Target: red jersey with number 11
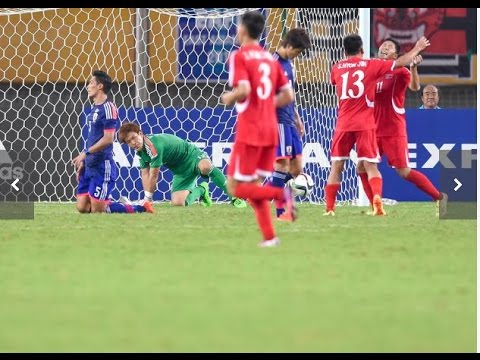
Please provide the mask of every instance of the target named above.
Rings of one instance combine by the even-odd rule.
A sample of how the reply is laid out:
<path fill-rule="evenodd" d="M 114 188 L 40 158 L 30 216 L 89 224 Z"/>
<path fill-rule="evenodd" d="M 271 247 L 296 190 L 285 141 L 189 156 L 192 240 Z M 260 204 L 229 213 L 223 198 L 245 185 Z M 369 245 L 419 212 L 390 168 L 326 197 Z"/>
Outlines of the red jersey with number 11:
<path fill-rule="evenodd" d="M 341 131 L 359 131 L 375 129 L 375 121 L 373 109 L 374 105 L 375 87 L 377 79 L 387 72 L 393 70 L 395 62 L 394 60 L 373 59 L 363 59 L 359 57 L 351 57 L 337 63 L 332 67 L 331 76 L 331 83 L 336 86 L 336 92 L 339 99 L 338 114 L 336 130 Z"/>
<path fill-rule="evenodd" d="M 405 116 L 405 110 L 404 106 L 405 102 L 406 89 L 411 80 L 411 73 L 407 68 L 403 67 L 388 72 L 378 79 L 377 78 L 374 113 L 377 124 L 376 137 L 391 136 L 407 136 Z"/>
<path fill-rule="evenodd" d="M 259 44 L 243 46 L 238 50 L 231 53 L 229 60 L 229 86 L 234 87 L 243 82 L 250 84 L 251 91 L 248 97 L 242 102 L 237 102 L 235 106 L 238 113 L 236 128 L 235 142 L 258 146 L 276 146 L 278 142 L 277 117 L 274 101 L 276 93 L 282 88 L 291 86 L 286 77 L 279 62 L 268 52 L 263 49 Z"/>

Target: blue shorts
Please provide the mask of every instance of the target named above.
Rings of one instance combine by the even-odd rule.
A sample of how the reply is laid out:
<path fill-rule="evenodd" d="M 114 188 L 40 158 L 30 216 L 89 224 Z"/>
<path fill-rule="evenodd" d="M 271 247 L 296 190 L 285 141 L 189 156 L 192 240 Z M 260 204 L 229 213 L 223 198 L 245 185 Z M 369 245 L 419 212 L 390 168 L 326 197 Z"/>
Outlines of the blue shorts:
<path fill-rule="evenodd" d="M 302 156 L 302 143 L 296 128 L 288 125 L 282 124 L 278 124 L 279 144 L 277 148 L 276 159 L 291 159 Z"/>
<path fill-rule="evenodd" d="M 92 198 L 98 201 L 109 201 L 109 196 L 114 188 L 117 177 L 117 168 L 113 159 L 107 159 L 92 167 L 85 167 L 79 177 L 78 183 L 77 196 L 84 196 L 88 195 Z"/>

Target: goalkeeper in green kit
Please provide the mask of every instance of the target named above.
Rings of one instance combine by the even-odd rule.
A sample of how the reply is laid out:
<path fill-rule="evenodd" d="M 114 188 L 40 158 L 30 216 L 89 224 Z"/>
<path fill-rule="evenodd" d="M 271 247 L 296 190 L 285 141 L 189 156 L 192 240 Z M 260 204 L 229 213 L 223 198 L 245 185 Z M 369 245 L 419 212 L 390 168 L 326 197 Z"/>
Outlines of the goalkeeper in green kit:
<path fill-rule="evenodd" d="M 161 165 L 172 171 L 173 175 L 173 181 L 171 189 L 171 204 L 177 206 L 189 206 L 198 199 L 206 206 L 212 206 L 212 201 L 209 195 L 208 182 L 202 182 L 198 187 L 195 182 L 199 176 L 208 177 L 229 196 L 231 204 L 239 209 L 248 206 L 244 200 L 230 196 L 227 191 L 226 186 L 227 179 L 221 171 L 213 165 L 207 154 L 191 143 L 172 134 L 162 134 L 147 136 L 142 133 L 140 128 L 136 123 L 128 122 L 121 125 L 118 134 L 119 143 L 125 143 L 131 148 L 135 150 L 140 159 L 142 183 L 145 196 L 143 200 L 151 202 L 157 183 Z"/>

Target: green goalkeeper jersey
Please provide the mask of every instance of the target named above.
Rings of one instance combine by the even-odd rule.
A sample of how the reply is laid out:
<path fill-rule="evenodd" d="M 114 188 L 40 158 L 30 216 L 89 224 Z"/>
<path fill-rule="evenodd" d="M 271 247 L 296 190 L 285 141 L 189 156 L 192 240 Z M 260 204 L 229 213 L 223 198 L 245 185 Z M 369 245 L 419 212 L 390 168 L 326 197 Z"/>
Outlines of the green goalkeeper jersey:
<path fill-rule="evenodd" d="M 168 134 L 158 134 L 160 135 L 144 136 L 144 144 L 143 149 L 137 152 L 140 158 L 140 168 L 158 168 L 163 165 L 175 174 L 183 172 L 189 167 L 192 160 L 197 160 L 197 154 L 201 151 L 195 145 L 174 135 Z"/>

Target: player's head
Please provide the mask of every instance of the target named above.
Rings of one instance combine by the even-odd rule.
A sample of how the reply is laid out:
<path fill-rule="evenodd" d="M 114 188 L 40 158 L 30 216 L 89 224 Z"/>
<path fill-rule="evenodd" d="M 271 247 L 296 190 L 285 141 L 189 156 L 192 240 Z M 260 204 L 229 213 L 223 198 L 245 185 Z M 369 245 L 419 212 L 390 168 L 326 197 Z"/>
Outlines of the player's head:
<path fill-rule="evenodd" d="M 363 43 L 362 39 L 359 35 L 355 34 L 351 34 L 344 37 L 343 42 L 344 49 L 346 56 L 363 56 L 364 52 L 363 47 Z"/>
<path fill-rule="evenodd" d="M 138 151 L 142 149 L 144 141 L 142 132 L 140 128 L 136 123 L 131 122 L 127 122 L 122 124 L 119 130 L 118 135 L 118 139 L 120 143 L 125 143 L 131 148 Z"/>
<path fill-rule="evenodd" d="M 382 59 L 397 59 L 399 55 L 400 51 L 400 46 L 399 42 L 391 38 L 388 38 L 384 40 L 379 48 L 378 53 L 378 57 Z"/>
<path fill-rule="evenodd" d="M 289 30 L 283 39 L 281 43 L 281 49 L 284 49 L 282 56 L 284 55 L 291 60 L 299 55 L 305 50 L 311 48 L 311 42 L 309 37 L 304 28 L 294 28 Z"/>
<path fill-rule="evenodd" d="M 439 90 L 436 86 L 432 85 L 426 85 L 423 89 L 422 93 L 422 97 L 421 97 L 423 105 L 425 109 L 434 109 L 438 106 L 439 100 Z"/>
<path fill-rule="evenodd" d="M 242 15 L 240 23 L 237 30 L 238 39 L 242 45 L 247 39 L 255 40 L 259 40 L 264 30 L 265 26 L 265 17 L 259 12 L 255 11 L 251 11 L 246 13 Z"/>
<path fill-rule="evenodd" d="M 106 95 L 109 93 L 112 86 L 112 81 L 110 77 L 106 72 L 100 70 L 96 70 L 92 72 L 92 77 L 90 78 L 89 83 L 87 87 L 87 91 L 90 98 L 95 98 L 98 94 L 102 92 Z"/>

